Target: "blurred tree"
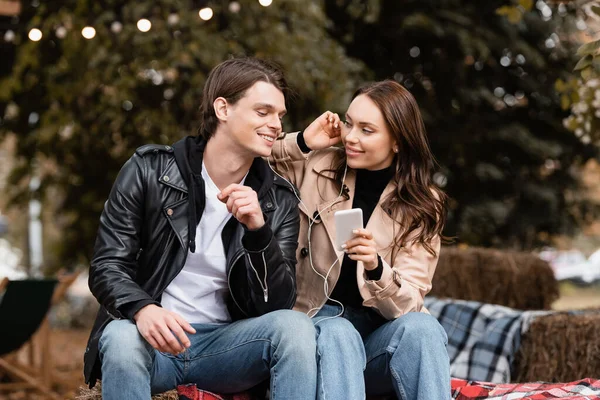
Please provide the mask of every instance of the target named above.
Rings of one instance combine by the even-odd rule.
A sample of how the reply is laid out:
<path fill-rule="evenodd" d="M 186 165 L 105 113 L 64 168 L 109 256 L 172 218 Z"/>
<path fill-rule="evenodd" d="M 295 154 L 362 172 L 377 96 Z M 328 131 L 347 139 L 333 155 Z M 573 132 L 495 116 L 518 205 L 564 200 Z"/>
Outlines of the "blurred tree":
<path fill-rule="evenodd" d="M 48 207 L 55 206 L 55 221 L 62 233 L 58 259 L 67 264 L 86 263 L 92 251 L 99 214 L 118 169 L 139 144 L 170 143 L 187 134 L 195 134 L 197 109 L 205 76 L 215 64 L 233 55 L 255 55 L 280 61 L 298 94 L 285 124 L 288 129 L 298 128 L 325 109 L 344 112 L 351 92 L 364 79 L 396 78 L 415 94 L 424 113 L 433 148 L 443 169 L 435 178 L 453 197 L 447 233 L 468 244 L 529 248 L 545 241 L 549 235 L 572 231 L 590 211 L 577 193 L 579 165 L 596 154 L 596 147 L 584 143 L 562 126 L 561 98 L 554 90 L 554 81 L 571 82 L 571 48 L 557 36 L 553 9 L 541 0 L 495 0 L 487 2 L 460 0 L 326 0 L 322 1 L 280 0 L 265 8 L 255 0 L 209 2 L 215 14 L 210 21 L 201 21 L 197 12 L 206 2 L 190 0 L 122 1 L 67 0 L 62 2 L 32 1 L 20 17 L 25 24 L 16 37 L 17 55 L 11 75 L 0 81 L 0 103 L 8 102 L 0 124 L 0 140 L 10 130 L 18 135 L 18 164 L 11 176 L 13 201 L 21 204 L 27 200 L 27 181 L 35 170 L 43 175 L 41 191 Z M 41 29 L 41 41 L 29 41 L 26 33 L 33 27 Z M 135 24 L 144 17 L 152 23 L 149 32 L 141 32 Z M 85 25 L 95 28 L 95 36 L 88 40 L 81 35 Z"/>
<path fill-rule="evenodd" d="M 442 173 L 435 177 L 453 199 L 446 234 L 457 235 L 458 241 L 474 245 L 528 248 L 546 242 L 552 234 L 572 232 L 590 212 L 589 206 L 578 194 L 578 166 L 596 154 L 596 148 L 585 144 L 562 126 L 563 111 L 553 83 L 559 78 L 569 80 L 573 68 L 572 45 L 561 41 L 557 34 L 556 11 L 543 1 L 522 1 L 412 0 L 401 2 L 393 0 L 332 0 L 326 2 L 326 13 L 333 23 L 329 31 L 344 44 L 349 55 L 365 62 L 378 79 L 393 78 L 401 82 L 416 96 L 423 111 L 434 151 L 442 167 Z"/>
<path fill-rule="evenodd" d="M 564 110 L 570 109 L 571 113 L 564 121 L 565 127 L 570 130 L 585 143 L 591 143 L 600 144 L 600 39 L 598 35 L 598 27 L 600 23 L 600 1 L 592 0 L 576 0 L 568 3 L 569 14 L 575 17 L 575 26 L 570 26 L 572 32 L 584 31 L 580 33 L 583 43 L 576 52 L 579 59 L 574 69 L 576 74 L 568 80 L 556 80 L 556 89 L 561 95 L 561 104 Z"/>
<path fill-rule="evenodd" d="M 195 134 L 197 125 L 197 111 L 205 78 L 212 67 L 233 55 L 252 55 L 271 58 L 283 65 L 290 83 L 297 91 L 297 99 L 289 104 L 290 116 L 286 124 L 288 128 L 300 126 L 328 107 L 341 108 L 347 103 L 349 94 L 362 79 L 363 65 L 346 57 L 343 46 L 328 37 L 325 31 L 327 20 L 320 4 L 298 0 L 282 1 L 271 7 L 262 7 L 256 0 L 212 2 L 214 16 L 209 22 L 199 19 L 200 2 L 189 0 L 149 0 L 130 2 L 119 0 L 70 0 L 58 2 L 33 2 L 23 9 L 22 20 L 29 22 L 14 40 L 17 45 L 16 61 L 11 74 L 0 82 L 0 101 L 8 101 L 0 133 L 0 140 L 10 131 L 18 135 L 17 164 L 10 177 L 11 195 L 15 203 L 23 203 L 28 198 L 27 183 L 34 172 L 42 175 L 41 193 L 45 198 L 45 206 L 55 206 L 55 221 L 62 233 L 57 254 L 63 266 L 87 262 L 92 252 L 99 216 L 114 179 L 120 167 L 138 146 L 148 143 L 171 143 L 186 135 Z M 39 28 L 43 37 L 38 41 L 29 40 L 27 34 L 31 28 Z M 88 40 L 81 35 L 85 26 L 94 27 L 96 36 Z M 152 26 L 144 33 L 136 25 L 140 19 L 148 19 Z"/>

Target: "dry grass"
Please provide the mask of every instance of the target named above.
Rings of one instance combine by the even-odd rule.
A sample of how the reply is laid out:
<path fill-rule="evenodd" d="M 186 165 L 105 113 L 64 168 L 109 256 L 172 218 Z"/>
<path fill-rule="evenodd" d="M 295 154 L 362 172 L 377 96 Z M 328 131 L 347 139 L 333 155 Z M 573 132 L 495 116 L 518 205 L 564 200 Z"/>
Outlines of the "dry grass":
<path fill-rule="evenodd" d="M 523 310 L 543 310 L 550 309 L 552 304 L 559 296 L 558 285 L 551 268 L 548 263 L 531 254 L 480 248 L 459 249 L 454 247 L 444 247 L 441 252 L 439 261 L 433 281 L 432 296 L 478 301 L 486 303 L 501 305 Z"/>
<path fill-rule="evenodd" d="M 76 398 L 76 400 L 102 400 L 101 391 L 101 387 L 99 383 L 93 389 L 81 388 L 79 393 Z M 152 400 L 178 400 L 179 398 L 176 390 L 174 390 L 158 395 L 152 396 Z"/>
<path fill-rule="evenodd" d="M 515 373 L 514 380 L 520 382 L 542 381 L 557 382 L 568 382 L 583 378 L 600 378 L 600 340 L 598 340 L 598 328 L 600 324 L 600 312 L 591 311 L 578 315 L 559 313 L 537 318 L 531 325 L 527 333 L 523 336 L 523 340 L 515 361 Z"/>

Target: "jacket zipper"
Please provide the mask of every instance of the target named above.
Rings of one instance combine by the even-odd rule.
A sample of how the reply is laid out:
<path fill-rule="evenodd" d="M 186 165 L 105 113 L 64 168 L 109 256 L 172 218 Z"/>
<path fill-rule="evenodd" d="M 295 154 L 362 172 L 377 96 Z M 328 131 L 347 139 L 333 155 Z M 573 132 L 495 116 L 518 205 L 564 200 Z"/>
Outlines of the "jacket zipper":
<path fill-rule="evenodd" d="M 242 249 L 236 256 L 233 260 L 231 267 L 230 269 L 229 267 L 228 279 L 227 277 L 228 282 L 228 286 L 230 293 L 231 296 L 234 302 L 238 308 L 244 315 L 248 317 L 248 315 L 242 308 L 237 301 L 235 297 L 231 288 L 230 277 L 231 279 L 231 273 L 238 260 L 243 256 L 244 252 Z"/>
<path fill-rule="evenodd" d="M 264 299 L 264 303 L 268 302 L 268 291 L 267 276 L 267 272 L 266 261 L 264 257 L 264 252 L 261 252 L 263 263 L 265 275 L 264 276 L 264 280 L 262 283 L 256 269 L 253 264 L 250 256 L 247 252 L 246 254 L 251 267 L 252 268 L 263 291 Z"/>

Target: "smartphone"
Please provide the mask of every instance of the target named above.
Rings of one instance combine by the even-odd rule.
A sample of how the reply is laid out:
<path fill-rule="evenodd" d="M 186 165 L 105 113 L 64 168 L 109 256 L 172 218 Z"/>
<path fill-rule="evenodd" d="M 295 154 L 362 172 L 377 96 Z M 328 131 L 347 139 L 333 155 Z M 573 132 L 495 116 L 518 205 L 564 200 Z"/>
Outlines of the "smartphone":
<path fill-rule="evenodd" d="M 336 247 L 339 252 L 344 249 L 340 246 L 355 236 L 352 231 L 356 229 L 361 229 L 363 226 L 363 218 L 362 209 L 358 208 L 354 208 L 354 209 L 338 211 L 334 213 L 334 217 L 336 229 Z"/>

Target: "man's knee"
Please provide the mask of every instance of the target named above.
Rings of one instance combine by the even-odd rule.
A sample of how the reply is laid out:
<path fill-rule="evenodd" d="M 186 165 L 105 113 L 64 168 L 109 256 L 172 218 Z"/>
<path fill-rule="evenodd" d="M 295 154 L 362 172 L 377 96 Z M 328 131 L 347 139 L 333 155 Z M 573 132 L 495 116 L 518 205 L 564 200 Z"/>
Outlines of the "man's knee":
<path fill-rule="evenodd" d="M 141 359 L 147 358 L 153 354 L 153 350 L 149 343 L 141 336 L 135 324 L 128 320 L 114 320 L 107 325 L 103 332 L 99 342 L 99 350 L 103 365 L 104 363 L 119 364 L 126 364 L 136 360 L 136 358 Z"/>

